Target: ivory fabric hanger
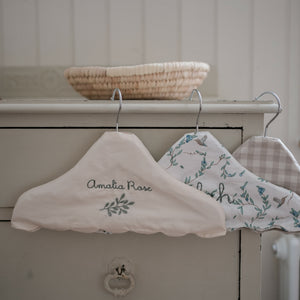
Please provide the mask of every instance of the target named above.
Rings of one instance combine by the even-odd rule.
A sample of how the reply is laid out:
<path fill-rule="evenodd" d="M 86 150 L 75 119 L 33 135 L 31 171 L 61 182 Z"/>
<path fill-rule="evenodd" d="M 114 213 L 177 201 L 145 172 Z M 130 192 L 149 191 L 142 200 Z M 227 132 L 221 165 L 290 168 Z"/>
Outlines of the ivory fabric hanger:
<path fill-rule="evenodd" d="M 245 167 L 262 178 L 275 184 L 291 190 L 300 195 L 300 166 L 294 156 L 284 143 L 278 138 L 271 137 L 267 136 L 267 130 L 269 126 L 281 112 L 281 107 L 280 100 L 277 94 L 273 92 L 264 92 L 255 99 L 257 100 L 265 94 L 270 94 L 274 96 L 278 104 L 278 110 L 276 114 L 268 123 L 265 128 L 264 136 L 253 136 L 235 150 L 232 155 Z"/>
<path fill-rule="evenodd" d="M 120 102 L 115 132 L 105 132 L 74 167 L 65 174 L 50 182 L 32 189 L 20 196 L 13 211 L 12 224 L 14 228 L 33 231 L 43 228 L 58 230 L 72 230 L 82 232 L 99 232 L 120 233 L 130 231 L 147 234 L 161 232 L 170 236 L 178 236 L 193 233 L 201 237 L 214 237 L 224 235 L 226 232 L 224 211 L 221 205 L 212 200 L 208 195 L 184 184 L 179 182 L 164 171 L 155 161 L 149 152 L 135 134 L 118 131 L 119 114 L 121 109 L 122 101 L 121 91 L 117 89 L 113 94 L 113 100 L 117 90 L 119 94 Z"/>
<path fill-rule="evenodd" d="M 193 90 L 192 96 L 196 92 L 200 101 L 200 105 L 196 125 L 196 132 L 186 134 L 173 145 L 171 147 L 159 161 L 159 164 L 171 175 L 177 179 L 206 193 L 215 198 L 217 202 L 221 203 L 225 211 L 226 217 L 226 226 L 229 231 L 243 228 L 249 228 L 257 231 L 261 231 L 273 229 L 281 229 L 287 231 L 300 231 L 300 198 L 297 194 L 268 182 L 252 173 L 243 167 L 211 133 L 206 131 L 202 132 L 198 131 L 198 123 L 202 105 L 202 98 L 199 90 Z"/>

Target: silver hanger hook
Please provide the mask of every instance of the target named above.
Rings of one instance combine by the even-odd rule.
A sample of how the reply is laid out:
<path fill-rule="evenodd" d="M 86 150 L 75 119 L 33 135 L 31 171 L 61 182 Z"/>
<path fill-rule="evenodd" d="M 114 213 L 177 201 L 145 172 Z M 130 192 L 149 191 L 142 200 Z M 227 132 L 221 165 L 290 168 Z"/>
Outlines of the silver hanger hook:
<path fill-rule="evenodd" d="M 202 108 L 202 102 L 203 102 L 201 94 L 199 90 L 197 89 L 193 89 L 191 94 L 189 100 L 192 100 L 195 92 L 196 92 L 199 100 L 199 109 L 196 121 L 196 133 L 198 133 L 199 129 L 199 119 Z"/>
<path fill-rule="evenodd" d="M 282 110 L 281 104 L 279 96 L 275 93 L 270 91 L 265 91 L 267 92 L 264 92 L 254 99 L 257 100 L 263 96 L 263 95 L 268 94 L 269 94 L 275 97 L 276 100 L 278 105 L 278 110 L 274 117 L 266 124 L 264 132 L 264 137 L 266 137 L 267 131 L 268 128 L 271 123 L 275 120 Z"/>
<path fill-rule="evenodd" d="M 113 101 L 115 100 L 115 96 L 116 92 L 118 92 L 119 98 L 119 107 L 117 115 L 116 124 L 116 129 L 117 133 L 119 130 L 119 116 L 122 106 L 122 96 L 121 92 L 119 88 L 115 88 L 112 95 L 111 100 Z"/>

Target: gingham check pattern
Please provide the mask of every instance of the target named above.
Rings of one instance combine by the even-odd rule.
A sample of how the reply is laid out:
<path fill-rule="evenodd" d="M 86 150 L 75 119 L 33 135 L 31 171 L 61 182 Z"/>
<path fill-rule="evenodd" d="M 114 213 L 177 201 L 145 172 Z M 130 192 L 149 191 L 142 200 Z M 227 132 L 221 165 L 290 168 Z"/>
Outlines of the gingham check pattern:
<path fill-rule="evenodd" d="M 270 182 L 290 190 L 300 195 L 300 166 L 293 155 L 280 139 L 271 137 L 255 136 L 249 139 L 231 154 L 240 162 L 241 166 L 242 165 L 253 173 Z"/>

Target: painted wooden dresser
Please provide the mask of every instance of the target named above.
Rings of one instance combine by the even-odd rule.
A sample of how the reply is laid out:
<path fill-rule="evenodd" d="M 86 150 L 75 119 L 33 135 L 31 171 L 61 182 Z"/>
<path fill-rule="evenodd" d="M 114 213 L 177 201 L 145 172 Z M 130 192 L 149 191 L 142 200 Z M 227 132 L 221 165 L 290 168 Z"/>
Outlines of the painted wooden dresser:
<path fill-rule="evenodd" d="M 55 178 L 70 169 L 105 131 L 114 130 L 118 103 L 106 101 L 66 100 L 0 100 L 0 273 L 0 300 L 54 300 L 111 299 L 115 297 L 104 289 L 104 278 L 111 272 L 112 262 L 117 258 L 129 261 L 131 274 L 135 277 L 135 288 L 124 298 L 135 300 L 169 299 L 176 300 L 214 300 L 218 299 L 229 300 L 260 300 L 261 282 L 261 235 L 248 230 L 235 231 L 219 238 L 203 239 L 193 235 L 176 238 L 167 237 L 162 234 L 144 235 L 131 233 L 112 235 L 52 231 L 43 229 L 33 233 L 12 229 L 9 222 L 15 202 L 22 192 Z M 120 131 L 129 131 L 135 133 L 143 142 L 157 161 L 169 147 L 185 133 L 194 131 L 198 108 L 197 101 L 124 101 L 120 117 Z M 199 124 L 201 130 L 208 130 L 231 152 L 242 142 L 253 135 L 262 134 L 264 113 L 276 112 L 277 106 L 270 101 L 256 102 L 217 101 L 204 101 Z"/>

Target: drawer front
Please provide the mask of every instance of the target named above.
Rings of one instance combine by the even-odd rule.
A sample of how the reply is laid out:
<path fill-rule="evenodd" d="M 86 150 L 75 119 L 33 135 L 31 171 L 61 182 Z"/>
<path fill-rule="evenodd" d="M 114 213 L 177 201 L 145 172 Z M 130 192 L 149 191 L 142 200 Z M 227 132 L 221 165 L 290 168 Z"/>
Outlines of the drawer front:
<path fill-rule="evenodd" d="M 115 258 L 124 257 L 132 263 L 135 282 L 135 289 L 124 299 L 141 300 L 165 299 L 172 300 L 180 300 L 184 299 L 195 300 L 213 300 L 218 299 L 231 300 L 238 299 L 239 289 L 239 232 L 230 233 L 224 237 L 209 239 L 202 239 L 193 235 L 189 235 L 178 238 L 171 238 L 160 234 L 148 235 L 142 235 L 131 233 L 110 235 L 94 234 L 86 234 L 71 232 L 58 232 L 43 230 L 33 233 L 20 232 L 11 228 L 7 222 L 0 225 L 1 246 L 0 251 L 1 262 L 0 277 L 0 298 L 7 300 L 21 299 L 26 300 L 82 300 L 115 299 L 104 288 L 104 280 L 108 272 L 108 265 Z"/>
<path fill-rule="evenodd" d="M 202 239 L 193 235 L 176 238 L 171 238 L 161 234 L 145 235 L 130 233 L 112 235 L 92 234 L 85 234 L 73 232 L 57 232 L 44 229 L 34 233 L 29 233 L 12 229 L 9 222 L 0 222 L 0 255 L 1 259 L 0 278 L 0 299 L 10 300 L 19 299 L 29 300 L 52 299 L 71 300 L 115 299 L 104 288 L 104 279 L 108 271 L 108 265 L 115 257 L 124 257 L 132 262 L 135 288 L 125 299 L 166 299 L 179 300 L 218 299 L 231 300 L 239 298 L 241 232 L 233 232 L 223 237 L 211 239 Z M 55 178 L 73 166 L 106 129 L 68 128 L 43 129 L 39 128 L 22 129 L 0 129 L 1 146 L 0 151 L 1 168 L 0 187 L 0 207 L 6 208 L 13 207 L 19 195 L 26 190 Z M 144 143 L 157 161 L 171 145 L 185 133 L 193 131 L 195 129 L 183 128 L 133 128 L 127 130 L 135 133 Z M 241 141 L 242 129 L 209 129 L 231 152 Z"/>

